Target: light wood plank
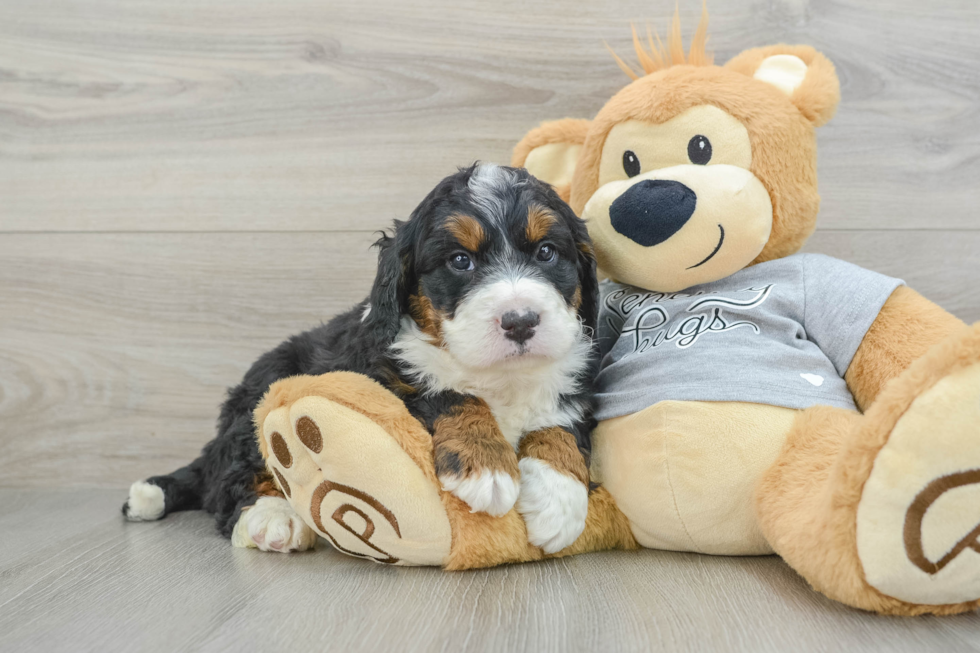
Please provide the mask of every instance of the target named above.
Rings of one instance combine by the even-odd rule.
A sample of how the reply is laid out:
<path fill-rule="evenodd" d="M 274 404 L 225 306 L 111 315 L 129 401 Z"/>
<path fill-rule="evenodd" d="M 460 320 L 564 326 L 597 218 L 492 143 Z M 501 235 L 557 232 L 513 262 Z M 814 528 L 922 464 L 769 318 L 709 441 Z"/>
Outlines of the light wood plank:
<path fill-rule="evenodd" d="M 533 3 L 511 0 L 474 5 L 438 0 L 407 3 L 359 1 L 248 3 L 232 0 L 174 4 L 146 0 L 3 2 L 0 8 L 0 231 L 369 230 L 408 214 L 437 179 L 476 159 L 506 162 L 513 144 L 539 121 L 567 116 L 590 117 L 626 80 L 603 47 L 604 39 L 623 54 L 629 53 L 628 20 L 649 21 L 664 32 L 673 3 L 544 0 Z M 838 117 L 821 132 L 822 226 L 836 229 L 979 228 L 977 183 L 980 173 L 980 68 L 970 63 L 980 60 L 980 6 L 974 0 L 762 3 L 736 0 L 713 4 L 711 44 L 722 62 L 742 49 L 781 41 L 810 43 L 825 51 L 838 65 L 845 96 Z M 700 2 L 681 3 L 687 35 L 694 31 Z"/>
<path fill-rule="evenodd" d="M 848 609 L 815 593 L 777 557 L 732 558 L 650 551 L 589 554 L 561 560 L 469 572 L 443 572 L 435 568 L 389 568 L 336 553 L 323 543 L 315 552 L 285 555 L 234 549 L 215 533 L 210 519 L 201 513 L 180 513 L 157 523 L 126 524 L 117 513 L 122 491 L 28 492 L 1 490 L 0 506 L 10 501 L 21 507 L 21 528 L 28 533 L 49 521 L 72 520 L 89 525 L 41 541 L 21 539 L 13 529 L 0 528 L 0 549 L 19 552 L 15 563 L 0 563 L 0 649 L 14 651 L 332 650 L 343 651 L 711 651 L 974 651 L 980 648 L 980 613 L 947 618 L 886 618 Z"/>
<path fill-rule="evenodd" d="M 252 361 L 286 337 L 321 322 L 366 296 L 373 276 L 376 258 L 368 248 L 375 236 L 367 233 L 259 234 L 210 234 L 9 234 L 0 236 L 0 295 L 5 298 L 0 317 L 0 460 L 0 486 L 76 486 L 125 487 L 133 480 L 186 465 L 210 437 L 225 388 L 236 383 Z M 899 277 L 964 320 L 980 321 L 980 232 L 869 232 L 818 232 L 808 247 Z"/>
<path fill-rule="evenodd" d="M 0 317 L 0 455 L 4 462 L 0 485 L 88 484 L 117 486 L 152 473 L 163 473 L 188 462 L 211 436 L 226 386 L 235 385 L 253 360 L 288 336 L 318 324 L 363 299 L 373 278 L 376 258 L 369 250 L 374 234 L 289 234 L 7 235 L 0 238 L 0 295 L 5 298 Z"/>

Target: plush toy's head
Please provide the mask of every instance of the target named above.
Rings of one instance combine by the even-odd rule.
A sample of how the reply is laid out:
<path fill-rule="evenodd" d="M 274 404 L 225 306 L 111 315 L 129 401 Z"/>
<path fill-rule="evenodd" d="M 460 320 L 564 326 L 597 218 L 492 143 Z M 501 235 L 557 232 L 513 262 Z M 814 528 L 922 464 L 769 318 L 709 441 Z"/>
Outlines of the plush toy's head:
<path fill-rule="evenodd" d="M 645 51 L 634 31 L 634 45 L 645 75 L 637 75 L 617 56 L 618 64 L 635 80 L 612 97 L 593 120 L 568 119 L 545 123 L 528 133 L 515 148 L 513 162 L 554 186 L 588 224 L 602 270 L 617 280 L 656 291 L 670 292 L 721 279 L 751 264 L 788 255 L 798 250 L 814 229 L 819 200 L 817 189 L 815 129 L 832 118 L 839 100 L 839 83 L 832 63 L 808 46 L 778 45 L 744 51 L 722 66 L 713 65 L 705 51 L 707 16 L 705 12 L 687 56 L 682 49 L 678 16 L 666 48 L 650 39 L 650 52 Z"/>

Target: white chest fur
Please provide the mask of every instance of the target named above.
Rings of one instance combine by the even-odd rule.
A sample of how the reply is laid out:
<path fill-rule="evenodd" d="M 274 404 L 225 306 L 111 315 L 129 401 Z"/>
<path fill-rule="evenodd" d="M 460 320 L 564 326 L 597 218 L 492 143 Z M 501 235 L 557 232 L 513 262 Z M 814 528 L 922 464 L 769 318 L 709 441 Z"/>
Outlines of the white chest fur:
<path fill-rule="evenodd" d="M 577 405 L 563 405 L 559 400 L 561 393 L 574 390 L 571 385 L 564 391 L 551 387 L 545 382 L 535 386 L 525 383 L 515 383 L 504 392 L 481 394 L 474 388 L 471 393 L 479 396 L 487 402 L 505 439 L 516 449 L 524 434 L 543 428 L 554 426 L 571 427 L 581 416 L 581 411 Z"/>
<path fill-rule="evenodd" d="M 588 362 L 589 342 L 584 340 L 576 344 L 566 357 L 557 360 L 513 361 L 489 368 L 470 368 L 458 362 L 445 350 L 430 343 L 413 323 L 405 323 L 393 348 L 397 357 L 407 365 L 412 375 L 432 392 L 452 391 L 475 396 L 486 401 L 507 441 L 516 448 L 523 435 L 532 431 L 552 426 L 572 427 L 582 416 L 581 405 L 560 399 L 577 391 L 576 377 Z"/>

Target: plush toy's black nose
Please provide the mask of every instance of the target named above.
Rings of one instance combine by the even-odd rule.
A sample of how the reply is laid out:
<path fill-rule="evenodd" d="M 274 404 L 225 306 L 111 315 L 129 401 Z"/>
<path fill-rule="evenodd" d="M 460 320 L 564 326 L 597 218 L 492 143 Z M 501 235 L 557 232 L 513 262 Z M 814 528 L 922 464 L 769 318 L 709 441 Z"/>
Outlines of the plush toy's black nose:
<path fill-rule="evenodd" d="M 612 226 L 617 232 L 643 246 L 653 246 L 665 241 L 682 228 L 694 213 L 696 205 L 696 194 L 684 184 L 668 180 L 645 180 L 633 185 L 610 205 L 610 217 Z"/>
<path fill-rule="evenodd" d="M 501 326 L 504 331 L 505 337 L 518 343 L 522 344 L 531 338 L 535 334 L 534 327 L 538 326 L 540 322 L 540 317 L 537 312 L 529 311 L 521 315 L 515 311 L 509 311 L 502 316 L 501 321 Z"/>

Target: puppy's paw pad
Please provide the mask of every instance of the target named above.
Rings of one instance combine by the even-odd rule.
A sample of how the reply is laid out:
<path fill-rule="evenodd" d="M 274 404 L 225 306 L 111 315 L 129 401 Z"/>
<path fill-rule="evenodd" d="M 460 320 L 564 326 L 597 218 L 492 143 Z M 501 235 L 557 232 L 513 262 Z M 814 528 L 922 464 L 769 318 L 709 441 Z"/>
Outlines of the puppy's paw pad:
<path fill-rule="evenodd" d="M 128 499 L 123 508 L 124 515 L 128 521 L 151 521 L 160 519 L 165 513 L 165 499 L 163 491 L 160 487 L 143 481 L 137 481 L 130 486 Z"/>
<path fill-rule="evenodd" d="M 445 491 L 449 491 L 470 506 L 472 512 L 485 512 L 493 516 L 501 516 L 505 514 L 514 506 L 519 494 L 519 485 L 507 472 L 484 470 L 482 472 L 468 476 L 442 475 L 439 479 Z"/>
<path fill-rule="evenodd" d="M 300 518 L 285 499 L 267 496 L 259 498 L 255 505 L 243 512 L 236 525 L 232 540 L 235 546 L 259 549 L 263 551 L 288 552 L 309 550 L 314 547 L 316 535 Z"/>
<path fill-rule="evenodd" d="M 519 462 L 521 471 L 520 494 L 516 507 L 524 518 L 528 533 L 528 541 L 548 553 L 555 553 L 572 544 L 583 532 L 588 509 L 588 489 L 580 481 L 566 474 L 559 472 L 543 461 L 533 458 L 524 458 Z"/>

